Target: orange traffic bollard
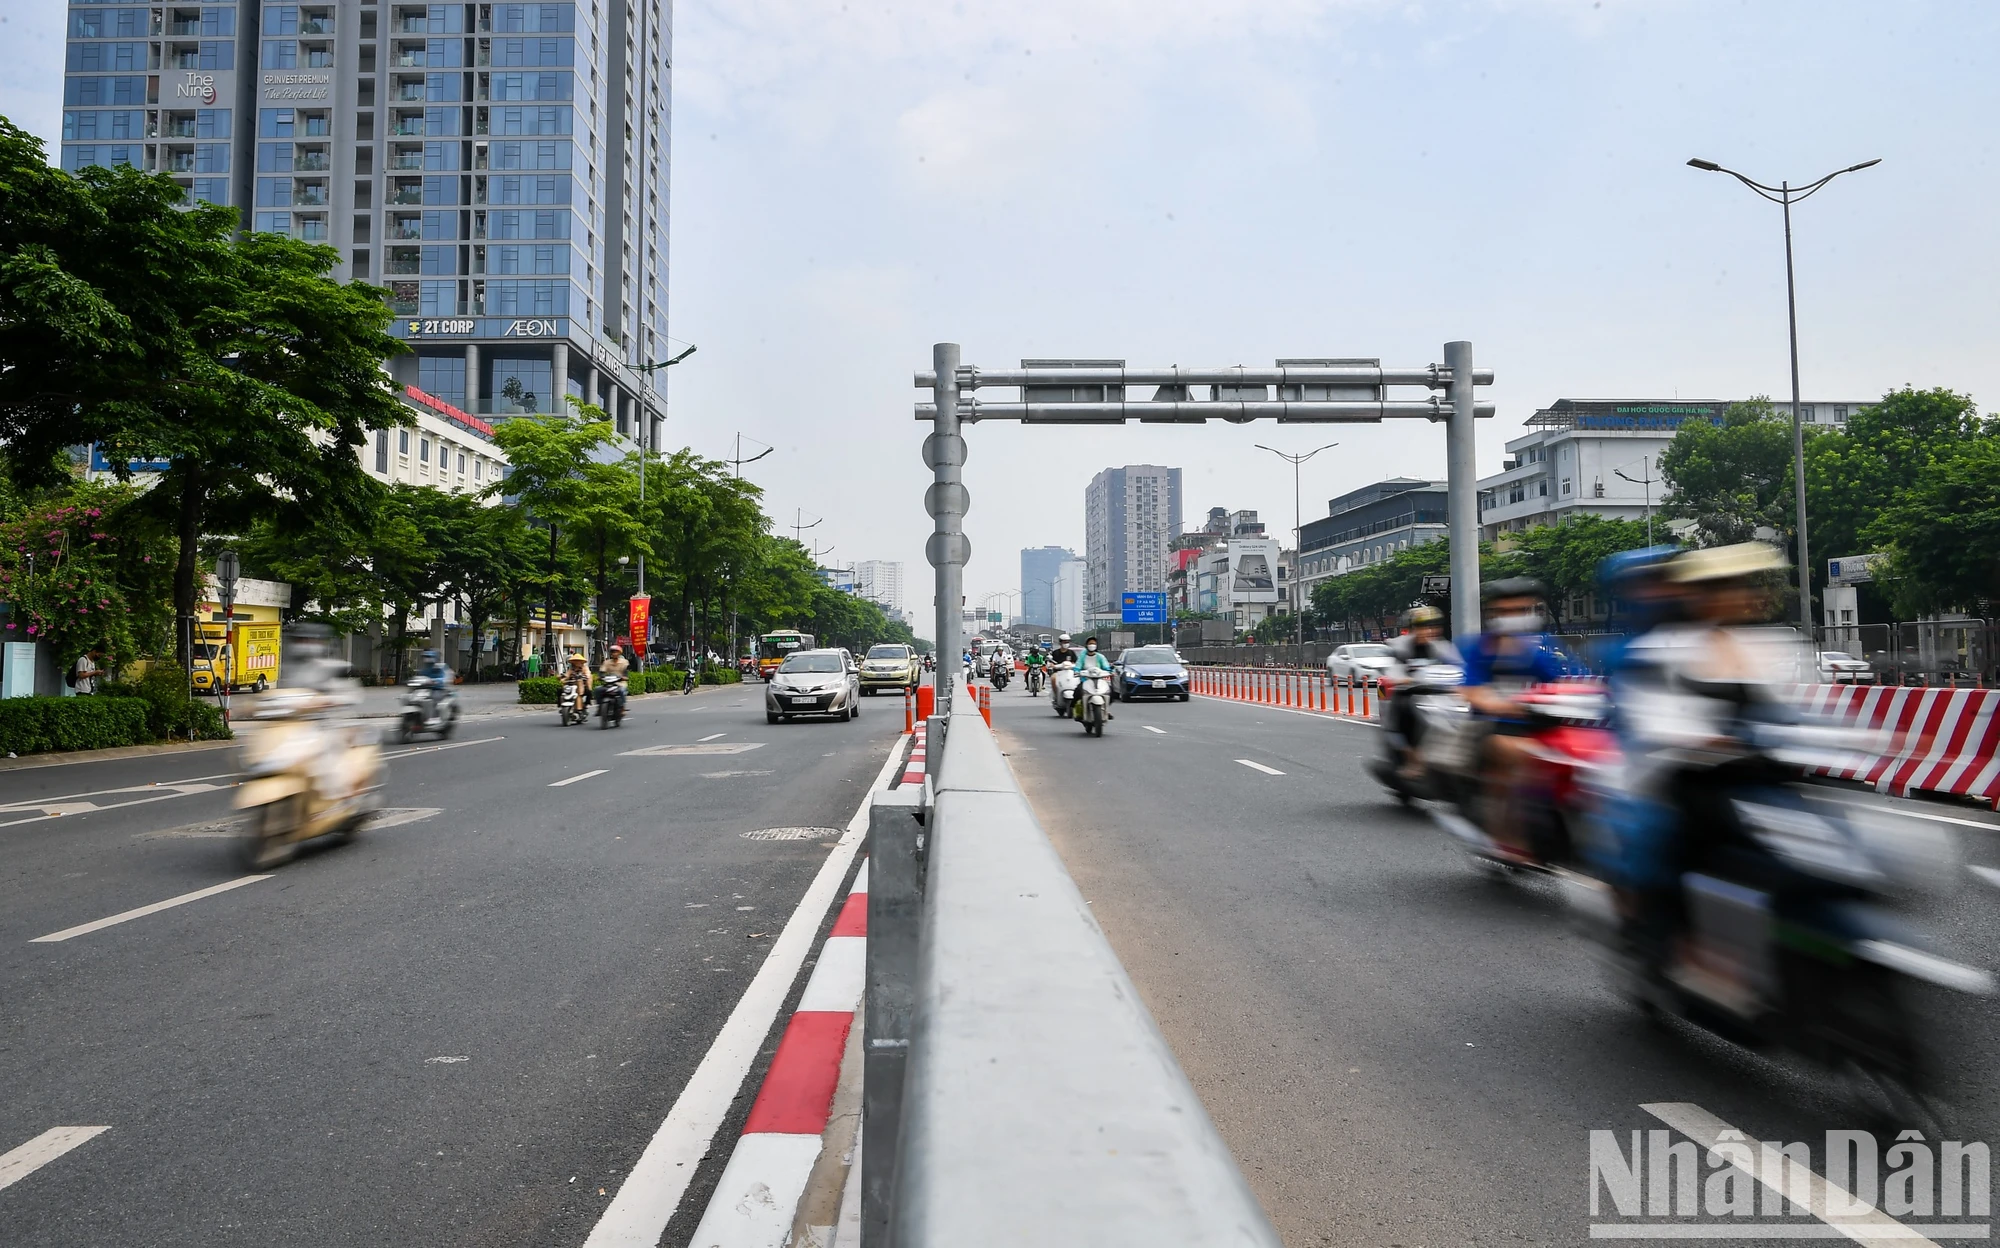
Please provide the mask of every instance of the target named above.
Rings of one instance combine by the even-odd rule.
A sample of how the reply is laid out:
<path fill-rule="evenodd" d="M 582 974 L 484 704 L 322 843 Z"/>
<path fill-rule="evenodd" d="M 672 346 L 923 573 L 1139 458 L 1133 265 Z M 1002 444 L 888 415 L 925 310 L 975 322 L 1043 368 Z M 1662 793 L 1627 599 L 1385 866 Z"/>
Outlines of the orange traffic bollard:
<path fill-rule="evenodd" d="M 915 724 L 914 699 L 911 691 L 906 688 L 904 692 L 905 734 L 913 733 Z"/>
<path fill-rule="evenodd" d="M 979 689 L 979 709 L 986 724 L 990 729 L 992 720 L 991 701 L 992 686 L 982 685 Z"/>

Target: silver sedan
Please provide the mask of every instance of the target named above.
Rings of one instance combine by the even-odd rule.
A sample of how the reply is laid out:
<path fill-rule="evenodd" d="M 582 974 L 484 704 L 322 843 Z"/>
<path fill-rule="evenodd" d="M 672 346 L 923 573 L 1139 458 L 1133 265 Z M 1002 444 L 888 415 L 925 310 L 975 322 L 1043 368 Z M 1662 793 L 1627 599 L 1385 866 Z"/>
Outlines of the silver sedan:
<path fill-rule="evenodd" d="M 765 687 L 767 723 L 789 721 L 799 715 L 825 715 L 849 721 L 860 714 L 860 693 L 858 669 L 846 652 L 837 648 L 795 652 L 785 659 Z"/>

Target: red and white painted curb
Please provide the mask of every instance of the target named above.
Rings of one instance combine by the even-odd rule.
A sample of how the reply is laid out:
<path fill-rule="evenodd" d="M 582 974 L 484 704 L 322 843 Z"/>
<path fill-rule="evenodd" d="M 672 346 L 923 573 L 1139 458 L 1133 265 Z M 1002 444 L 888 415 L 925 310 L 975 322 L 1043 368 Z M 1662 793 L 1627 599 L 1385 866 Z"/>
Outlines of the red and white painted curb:
<path fill-rule="evenodd" d="M 917 724 L 914 731 L 912 748 L 900 777 L 899 785 L 906 784 L 922 785 L 926 774 L 926 749 L 929 721 L 922 721 Z"/>
<path fill-rule="evenodd" d="M 790 1019 L 739 1138 L 689 1248 L 780 1248 L 787 1243 L 801 1198 L 821 1148 L 854 1015 L 865 988 L 868 863 L 864 860 L 826 941 L 795 1012 Z"/>
<path fill-rule="evenodd" d="M 1882 792 L 1904 797 L 1919 791 L 1974 798 L 2000 806 L 2000 690 L 1866 686 L 1836 684 L 1805 687 L 1801 692 L 1806 709 L 1884 736 L 1884 748 L 1852 767 L 1823 769 L 1828 775 L 1867 782 Z"/>

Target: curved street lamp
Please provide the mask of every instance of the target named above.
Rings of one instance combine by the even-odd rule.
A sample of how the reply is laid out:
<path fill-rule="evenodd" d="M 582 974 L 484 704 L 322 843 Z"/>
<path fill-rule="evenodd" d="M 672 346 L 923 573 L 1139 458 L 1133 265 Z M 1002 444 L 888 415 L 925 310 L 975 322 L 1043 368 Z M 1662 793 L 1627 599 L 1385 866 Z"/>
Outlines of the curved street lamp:
<path fill-rule="evenodd" d="M 1783 207 L 1792 397 L 1793 458 L 1801 624 L 1809 641 L 1816 636 L 1812 608 L 1810 555 L 1808 541 L 1805 472 L 1804 468 L 1791 217 L 1790 206 L 1812 195 L 1842 174 L 1860 171 L 1881 163 L 1880 157 L 1836 170 L 1810 183 L 1795 187 L 1786 182 L 1773 186 L 1759 182 L 1739 172 L 1704 159 L 1692 158 L 1686 164 L 1701 171 L 1726 173 L 1762 197 Z"/>

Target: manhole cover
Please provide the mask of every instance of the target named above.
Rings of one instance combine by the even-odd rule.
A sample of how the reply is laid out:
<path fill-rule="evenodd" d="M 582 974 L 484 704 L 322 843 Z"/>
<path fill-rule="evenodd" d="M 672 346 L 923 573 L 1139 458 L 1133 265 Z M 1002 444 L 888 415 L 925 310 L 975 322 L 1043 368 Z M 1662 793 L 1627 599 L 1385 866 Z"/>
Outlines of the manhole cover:
<path fill-rule="evenodd" d="M 813 840 L 830 837 L 837 838 L 842 835 L 841 830 L 822 827 L 778 827 L 747 831 L 741 834 L 744 839 L 782 841 L 794 841 Z"/>

